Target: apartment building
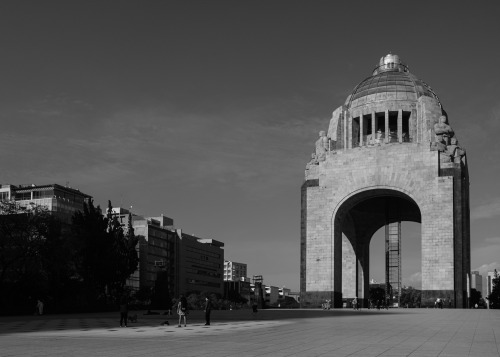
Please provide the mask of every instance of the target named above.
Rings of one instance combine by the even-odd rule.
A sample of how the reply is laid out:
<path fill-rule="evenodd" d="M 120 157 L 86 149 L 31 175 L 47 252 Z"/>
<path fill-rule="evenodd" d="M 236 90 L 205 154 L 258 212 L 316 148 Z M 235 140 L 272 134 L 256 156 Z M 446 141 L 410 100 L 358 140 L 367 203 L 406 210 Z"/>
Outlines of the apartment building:
<path fill-rule="evenodd" d="M 83 211 L 84 203 L 88 203 L 93 197 L 70 187 L 56 184 L 38 185 L 33 184 L 27 185 L 20 185 L 2 184 L 0 187 L 0 200 L 14 200 L 21 206 L 26 207 L 32 204 L 45 207 L 52 213 L 61 219 L 63 223 L 70 224 L 73 216 L 76 211 Z"/>
<path fill-rule="evenodd" d="M 224 281 L 240 281 L 242 277 L 243 278 L 247 278 L 247 264 L 240 263 L 232 261 L 226 260 L 224 262 Z"/>

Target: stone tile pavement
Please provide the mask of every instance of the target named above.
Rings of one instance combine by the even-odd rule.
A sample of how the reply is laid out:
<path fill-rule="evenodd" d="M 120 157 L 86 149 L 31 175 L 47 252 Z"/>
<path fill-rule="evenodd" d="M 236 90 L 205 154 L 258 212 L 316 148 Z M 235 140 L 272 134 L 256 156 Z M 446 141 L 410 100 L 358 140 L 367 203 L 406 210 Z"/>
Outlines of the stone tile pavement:
<path fill-rule="evenodd" d="M 452 310 L 418 309 L 370 310 L 354 311 L 345 309 L 328 311 L 316 310 L 260 310 L 255 317 L 249 310 L 227 311 L 213 311 L 211 326 L 204 326 L 202 311 L 194 311 L 190 314 L 187 327 L 178 328 L 174 317 L 168 317 L 170 325 L 161 325 L 167 316 L 138 314 L 138 322 L 129 324 L 128 328 L 119 328 L 118 313 L 0 317 L 0 356 L 227 356 L 247 357 L 260 356 L 340 356 L 363 357 L 380 356 L 445 357 L 476 356 L 481 357 L 500 356 L 500 310 Z"/>

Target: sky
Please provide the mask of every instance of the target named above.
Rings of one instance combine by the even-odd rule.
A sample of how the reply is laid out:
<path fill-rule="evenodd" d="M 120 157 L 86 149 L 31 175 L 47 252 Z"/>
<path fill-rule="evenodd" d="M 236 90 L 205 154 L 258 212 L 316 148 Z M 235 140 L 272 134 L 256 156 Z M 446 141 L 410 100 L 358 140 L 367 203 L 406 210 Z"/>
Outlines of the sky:
<path fill-rule="evenodd" d="M 497 180 L 500 175 L 500 68 L 498 2 L 385 2 L 375 6 L 373 2 L 288 1 L 38 1 L 8 0 L 0 2 L 0 78 L 0 184 L 66 184 L 94 197 L 94 202 L 105 208 L 109 199 L 115 207 L 131 207 L 134 213 L 149 216 L 167 215 L 184 232 L 225 242 L 225 259 L 248 264 L 248 275 L 264 275 L 264 283 L 299 290 L 300 248 L 300 188 L 319 130 L 327 130 L 332 111 L 340 106 L 358 83 L 369 76 L 381 57 L 390 52 L 399 55 L 414 75 L 428 83 L 439 96 L 460 143 L 467 151 L 471 186 L 471 269 L 484 272 L 500 266 L 500 191 Z M 403 284 L 420 286 L 420 225 L 403 223 Z M 371 278 L 384 281 L 383 238 L 379 232 L 372 240 Z"/>

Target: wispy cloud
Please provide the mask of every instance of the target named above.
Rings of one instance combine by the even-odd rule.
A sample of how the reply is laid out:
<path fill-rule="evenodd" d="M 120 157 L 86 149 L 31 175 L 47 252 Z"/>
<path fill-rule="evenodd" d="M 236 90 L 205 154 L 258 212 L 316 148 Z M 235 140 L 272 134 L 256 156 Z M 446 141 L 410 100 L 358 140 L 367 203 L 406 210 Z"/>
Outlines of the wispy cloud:
<path fill-rule="evenodd" d="M 500 216 L 500 197 L 496 197 L 488 202 L 475 207 L 471 207 L 471 220 L 482 219 L 490 218 Z"/>
<path fill-rule="evenodd" d="M 484 264 L 471 270 L 474 271 L 478 271 L 481 275 L 485 276 L 489 272 L 496 270 L 494 269 L 500 270 L 500 263 L 496 262 L 492 262 L 494 263 Z"/>
<path fill-rule="evenodd" d="M 422 276 L 421 272 L 417 272 L 404 279 L 404 281 L 405 285 L 415 287 L 413 288 L 421 289 L 422 283 Z"/>

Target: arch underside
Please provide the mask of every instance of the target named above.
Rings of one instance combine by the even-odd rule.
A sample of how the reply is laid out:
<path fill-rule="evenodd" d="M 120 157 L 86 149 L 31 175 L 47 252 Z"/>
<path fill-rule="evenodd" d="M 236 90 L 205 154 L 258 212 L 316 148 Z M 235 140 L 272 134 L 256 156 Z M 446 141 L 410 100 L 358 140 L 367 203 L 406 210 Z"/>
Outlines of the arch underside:
<path fill-rule="evenodd" d="M 341 274 L 335 274 L 336 279 L 334 283 L 337 291 L 341 289 L 343 298 L 347 299 L 357 297 L 362 301 L 368 299 L 369 289 L 369 252 L 370 242 L 373 236 L 381 227 L 394 222 L 409 221 L 421 223 L 421 212 L 414 200 L 402 192 L 386 189 L 374 189 L 355 194 L 343 203 L 337 211 L 335 219 L 335 231 L 336 237 L 334 250 L 336 254 L 335 260 L 336 268 L 342 270 Z"/>

